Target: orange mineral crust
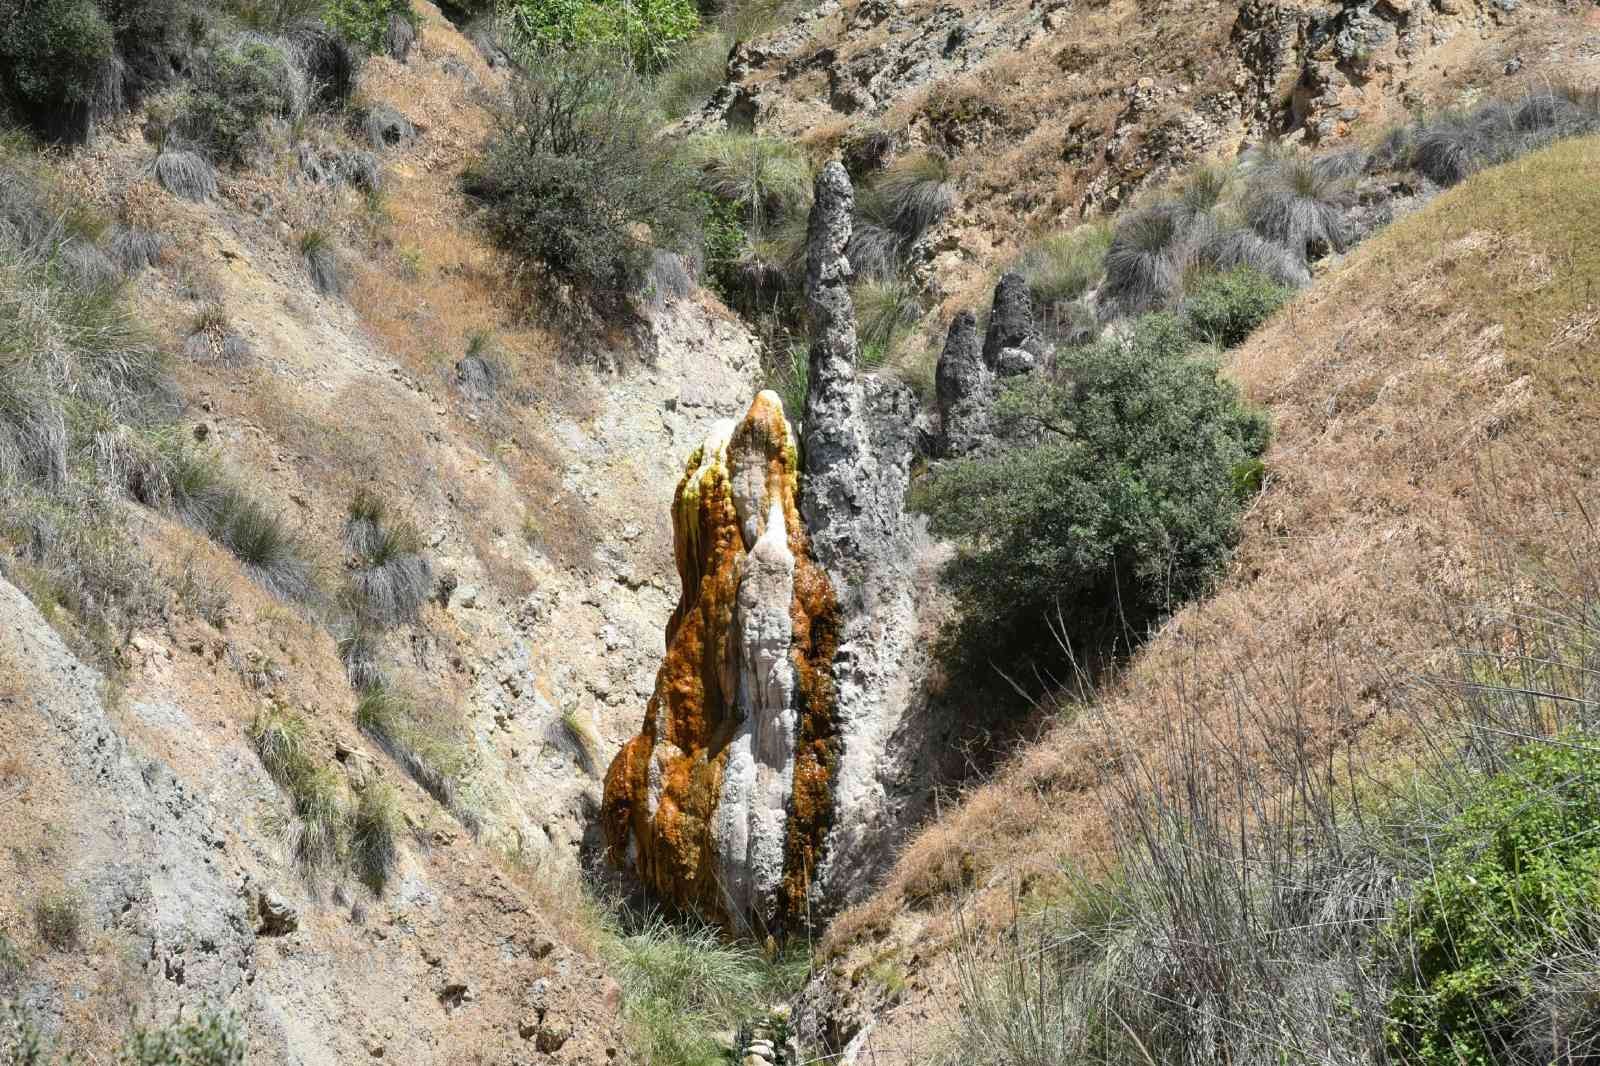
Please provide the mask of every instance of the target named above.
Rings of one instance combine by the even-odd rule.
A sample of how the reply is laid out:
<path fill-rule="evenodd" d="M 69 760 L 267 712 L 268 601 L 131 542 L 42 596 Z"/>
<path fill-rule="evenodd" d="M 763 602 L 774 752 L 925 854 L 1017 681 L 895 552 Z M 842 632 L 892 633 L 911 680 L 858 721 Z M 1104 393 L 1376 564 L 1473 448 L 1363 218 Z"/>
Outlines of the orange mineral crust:
<path fill-rule="evenodd" d="M 832 813 L 830 779 L 838 756 L 831 662 L 837 646 L 838 604 L 825 574 L 812 558 L 797 506 L 798 458 L 795 438 L 776 393 L 762 391 L 739 423 L 721 423 L 688 459 L 673 504 L 674 545 L 682 596 L 666 628 L 666 650 L 640 732 L 622 747 L 607 773 L 602 817 L 612 860 L 631 869 L 655 896 L 731 926 L 754 924 L 777 932 L 804 912 L 805 896 Z M 756 887 L 731 892 L 723 871 L 743 869 L 744 853 L 724 855 L 730 834 L 718 830 L 718 808 L 726 791 L 724 775 L 731 748 L 752 730 L 769 732 L 764 745 L 785 754 L 758 769 L 764 787 L 787 791 L 786 809 L 764 819 L 753 815 L 749 834 L 782 833 L 784 838 L 748 844 L 751 855 L 776 847 L 783 866 L 766 879 L 758 870 L 749 879 Z M 741 636 L 740 594 L 752 548 L 780 520 L 783 535 L 762 545 L 776 554 L 788 601 L 787 663 L 758 681 L 750 673 L 750 635 Z M 747 834 L 742 822 L 731 838 L 743 842 Z"/>

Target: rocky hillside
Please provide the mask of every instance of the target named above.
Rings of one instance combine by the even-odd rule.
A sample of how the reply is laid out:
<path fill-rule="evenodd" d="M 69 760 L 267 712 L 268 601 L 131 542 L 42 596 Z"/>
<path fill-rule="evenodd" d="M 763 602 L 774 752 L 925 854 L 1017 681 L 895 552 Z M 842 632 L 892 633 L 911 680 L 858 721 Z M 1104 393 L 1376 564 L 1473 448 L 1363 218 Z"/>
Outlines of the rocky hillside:
<path fill-rule="evenodd" d="M 1143 802 L 1228 827 L 1281 824 L 1268 811 L 1310 765 L 1341 789 L 1383 794 L 1440 751 L 1475 709 L 1450 683 L 1464 668 L 1479 692 L 1528 691 L 1517 649 L 1550 665 L 1573 662 L 1575 631 L 1545 632 L 1539 620 L 1578 610 L 1595 575 L 1592 534 L 1583 515 L 1594 465 L 1586 429 L 1597 413 L 1585 387 L 1596 354 L 1593 241 L 1600 140 L 1569 142 L 1469 180 L 1353 252 L 1227 359 L 1226 373 L 1275 416 L 1265 487 L 1250 509 L 1235 564 L 1215 595 L 1172 616 L 1114 684 L 1087 705 L 1061 700 L 1047 734 L 910 843 L 880 891 L 831 925 L 805 1018 L 818 1042 L 853 1061 L 916 1062 L 959 1031 L 997 1055 L 1010 1035 L 986 1009 L 1045 1009 L 1036 998 L 985 1000 L 984 985 L 1054 996 L 1049 976 L 1018 976 L 1052 950 L 1030 935 L 1093 941 L 1097 919 L 1116 923 L 1092 888 L 1143 853 L 1134 808 Z M 1136 927 L 1149 973 L 1169 975 L 1164 936 L 1182 936 L 1182 914 L 1174 926 Z M 1265 1011 L 1290 1026 L 1302 990 L 1291 976 Z M 1178 862 L 1172 890 L 1202 893 L 1206 867 Z M 1321 966 L 1323 948 L 1303 946 L 1284 961 L 1288 969 Z M 1356 996 L 1344 980 L 1318 970 L 1324 995 Z M 1355 804 L 1350 793 L 1324 798 L 1302 777 L 1306 803 Z M 1257 806 L 1238 824 L 1225 812 L 1234 797 Z M 1217 932 L 1191 928 L 1197 957 Z M 1357 863 L 1353 833 L 1338 863 Z M 1319 892 L 1311 874 L 1292 891 Z M 1053 916 L 1059 925 L 1029 924 L 1028 916 Z M 1332 1008 L 1309 1002 L 1308 1021 Z"/>
<path fill-rule="evenodd" d="M 1319 149 L 1375 140 L 1389 120 L 1472 93 L 1507 94 L 1505 159 L 1590 121 L 1593 101 L 1532 90 L 1542 76 L 1593 73 L 1600 37 L 1592 8 L 1539 2 L 949 6 L 830 0 L 736 43 L 706 102 L 672 125 L 639 103 L 667 86 L 683 56 L 590 60 L 430 4 L 223 5 L 0 2 L 0 103 L 19 126 L 0 140 L 0 877 L 0 1048 L 31 1064 L 54 1051 L 148 1066 L 202 1060 L 137 1041 L 247 1042 L 250 1062 L 601 1063 L 924 1061 L 971 1012 L 962 970 L 1115 846 L 1105 769 L 1128 751 L 1172 751 L 1173 720 L 1224 728 L 1235 703 L 1294 705 L 1318 755 L 1356 734 L 1411 753 L 1415 736 L 1393 717 L 1402 683 L 1345 675 L 1310 654 L 1437 668 L 1452 643 L 1441 613 L 1493 582 L 1483 538 L 1542 561 L 1562 542 L 1543 505 L 1587 477 L 1582 392 L 1592 343 L 1592 138 L 1477 176 L 1357 247 L 1452 184 L 1393 174 L 1363 154 L 1251 156 L 1180 229 L 1157 188 L 1264 136 Z M 1108 655 L 1090 731 L 1018 696 L 1060 692 L 1059 678 L 975 679 L 941 641 L 965 600 L 946 563 L 1018 530 L 983 526 L 937 540 L 917 493 L 959 466 L 1045 443 L 1007 429 L 1006 390 L 1034 383 L 1066 403 L 1111 380 L 1073 358 L 1142 341 L 1143 315 L 1164 312 L 1164 367 L 1231 421 L 1203 453 L 1219 513 L 1222 586 L 1164 623 L 1132 665 Z M 1120 291 L 1104 246 L 1065 299 L 1089 320 L 1080 336 L 1036 327 L 1037 279 L 1001 272 L 1041 237 L 1151 202 L 1169 232 L 1138 269 L 1197 276 L 1193 291 Z M 1193 356 L 1200 281 L 1242 266 L 1285 263 L 1281 276 L 1246 280 L 1247 334 L 1297 287 L 1310 286 L 1216 370 Z M 1339 211 L 1325 233 L 1238 223 L 1261 187 L 1306 176 Z M 554 151 L 527 115 L 576 85 L 587 125 Z M 1279 643 L 1294 669 L 1198 670 Z M 1491 516 L 1481 513 L 1481 478 L 1524 467 Z M 758 178 L 727 178 L 751 143 L 778 163 Z M 761 240 L 767 215 L 790 226 L 786 261 Z M 1259 736 L 1239 745 L 1240 766 L 1270 763 L 1276 748 Z M 995 655 L 1018 635 L 978 626 Z M 911 323 L 925 345 L 889 350 Z"/>
<path fill-rule="evenodd" d="M 366 126 L 270 127 L 251 165 L 221 171 L 215 193 L 194 203 L 163 188 L 137 112 L 101 124 L 93 141 L 38 169 L 8 161 L 8 209 L 27 191 L 147 236 L 152 252 L 123 289 L 144 343 L 166 356 L 177 394 L 168 432 L 240 482 L 295 546 L 294 582 L 169 508 L 117 505 L 152 600 L 123 630 L 98 631 L 50 586 L 52 563 L 17 541 L 3 584 L 3 858 L 8 956 L 0 987 L 65 1048 L 101 1054 L 120 1041 L 130 1010 L 164 1021 L 176 1006 L 223 1005 L 242 1016 L 258 1062 L 606 1061 L 622 1047 L 617 986 L 606 976 L 576 879 L 584 844 L 598 846 L 599 776 L 650 693 L 676 588 L 667 515 L 684 454 L 716 421 L 748 406 L 758 362 L 746 330 L 698 293 L 666 300 L 628 333 L 574 327 L 555 300 L 532 314 L 495 250 L 468 225 L 458 178 L 488 130 L 485 102 L 504 80 L 431 5 L 408 55 L 371 57 L 360 78 Z M 375 788 L 393 795 L 394 865 L 376 894 L 354 869 L 305 863 L 303 796 L 258 756 L 262 722 L 291 721 L 312 773 L 353 810 Z M 339 606 L 373 564 L 350 539 L 357 514 L 407 533 L 414 614 L 400 625 L 361 625 Z M 36 918 L 53 902 L 70 916 L 71 934 L 54 943 Z M 367 159 L 376 177 L 368 191 L 338 177 L 342 160 Z M 378 672 L 393 699 L 381 706 L 355 689 L 360 671 Z M 312 257 L 324 249 L 334 281 L 319 292 Z"/>
<path fill-rule="evenodd" d="M 1596 25 L 1587 6 L 1537 3 L 1243 3 L 1179 4 L 1112 2 L 972 5 L 864 0 L 827 0 L 779 31 L 733 48 L 723 85 L 690 122 L 692 127 L 746 129 L 803 143 L 818 159 L 839 152 L 858 179 L 918 150 L 948 158 L 957 194 L 955 210 L 918 249 L 917 279 L 938 295 L 970 306 L 1031 237 L 1071 227 L 1084 216 L 1114 211 L 1137 193 L 1213 156 L 1231 157 L 1243 144 L 1274 136 L 1311 145 L 1370 140 L 1412 111 L 1451 106 L 1461 91 L 1504 91 L 1594 54 Z"/>

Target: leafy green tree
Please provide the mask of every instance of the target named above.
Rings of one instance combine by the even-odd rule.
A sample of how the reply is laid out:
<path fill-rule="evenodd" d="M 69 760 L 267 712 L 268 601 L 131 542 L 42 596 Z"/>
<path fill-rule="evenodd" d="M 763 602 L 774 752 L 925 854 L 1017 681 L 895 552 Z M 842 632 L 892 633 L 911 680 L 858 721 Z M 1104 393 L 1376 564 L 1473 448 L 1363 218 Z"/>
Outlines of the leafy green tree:
<path fill-rule="evenodd" d="M 959 544 L 944 576 L 962 608 L 953 650 L 966 665 L 1003 664 L 1010 672 L 1026 659 L 1047 670 L 1061 663 L 1060 637 L 1080 656 L 1119 650 L 1176 606 L 1208 591 L 1236 545 L 1243 502 L 1257 487 L 1269 427 L 1263 415 L 1244 406 L 1205 349 L 1196 349 L 1178 318 L 1152 314 L 1138 321 L 1127 339 L 1109 339 L 1061 353 L 1057 373 L 1023 378 L 1000 397 L 997 408 L 1004 444 L 1000 451 L 939 468 L 915 494 L 914 503 L 930 515 L 932 531 Z"/>

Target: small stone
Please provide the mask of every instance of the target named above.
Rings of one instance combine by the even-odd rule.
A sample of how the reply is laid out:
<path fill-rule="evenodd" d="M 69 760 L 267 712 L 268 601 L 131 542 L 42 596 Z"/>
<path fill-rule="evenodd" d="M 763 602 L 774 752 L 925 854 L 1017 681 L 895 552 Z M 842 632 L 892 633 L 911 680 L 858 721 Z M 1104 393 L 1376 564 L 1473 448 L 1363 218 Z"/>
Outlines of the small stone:
<path fill-rule="evenodd" d="M 258 935 L 267 936 L 283 936 L 298 930 L 299 914 L 296 908 L 275 891 L 265 890 L 258 896 L 258 908 L 259 922 L 257 930 Z"/>
<path fill-rule="evenodd" d="M 479 594 L 478 588 L 473 585 L 458 586 L 450 595 L 449 602 L 451 609 L 472 609 L 476 607 Z"/>
<path fill-rule="evenodd" d="M 535 1045 L 538 1050 L 547 1054 L 558 1050 L 572 1037 L 572 1028 L 570 1024 L 547 1017 L 539 1026 L 535 1035 Z"/>

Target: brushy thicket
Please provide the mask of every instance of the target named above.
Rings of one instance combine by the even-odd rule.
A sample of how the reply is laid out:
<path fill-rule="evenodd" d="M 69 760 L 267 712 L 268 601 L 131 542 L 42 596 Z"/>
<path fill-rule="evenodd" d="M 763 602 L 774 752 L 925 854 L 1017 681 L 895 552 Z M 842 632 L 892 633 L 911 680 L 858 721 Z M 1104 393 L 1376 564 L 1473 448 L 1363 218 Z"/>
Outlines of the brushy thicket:
<path fill-rule="evenodd" d="M 1180 319 L 1155 314 L 1137 321 L 1127 339 L 1109 339 L 1058 354 L 1058 372 L 1022 379 L 1002 396 L 996 409 L 1008 445 L 1002 452 L 940 467 L 918 488 L 914 503 L 929 514 L 931 531 L 960 545 L 944 576 L 962 608 L 955 650 L 963 662 L 1019 668 L 1030 659 L 1047 668 L 1059 662 L 1052 632 L 1080 655 L 1127 648 L 1174 606 L 1208 591 L 1231 554 L 1243 506 L 1256 487 L 1268 431 L 1265 416 L 1243 407 L 1232 384 L 1218 377 L 1216 360 L 1196 345 Z"/>
<path fill-rule="evenodd" d="M 488 230 L 505 249 L 560 276 L 605 291 L 633 291 L 649 266 L 652 247 L 686 247 L 697 229 L 699 213 L 692 180 L 670 146 L 656 137 L 648 86 L 626 60 L 610 53 L 583 50 L 532 55 L 513 78 L 509 104 L 501 110 L 484 160 L 465 180 L 465 189 L 483 205 Z"/>
<path fill-rule="evenodd" d="M 130 1029 L 115 1061 L 120 1066 L 243 1066 L 249 1048 L 237 1018 L 230 1013 L 203 1009 L 189 1017 L 180 1016 L 166 1026 L 148 1026 L 136 1023 Z M 81 1060 L 74 1056 L 60 1058 L 53 1052 L 33 1021 L 19 1010 L 0 1008 L 0 1052 L 9 1066 L 68 1066 Z"/>
<path fill-rule="evenodd" d="M 512 47 L 531 54 L 531 65 L 570 51 L 598 50 L 625 54 L 635 69 L 653 75 L 669 63 L 677 46 L 691 37 L 701 24 L 694 0 L 639 0 L 625 4 L 606 3 L 599 0 L 499 0 L 496 6 L 500 24 Z"/>
<path fill-rule="evenodd" d="M 1228 727 L 1204 727 L 1205 713 L 1179 696 L 1159 711 L 1173 724 L 1173 741 L 1158 754 L 1131 746 L 1109 728 L 1107 820 L 1114 830 L 1111 874 L 1066 871 L 1069 891 L 1017 921 L 997 960 L 961 950 L 961 1019 L 936 1062 L 969 1066 L 1042 1066 L 1061 1063 L 1277 1066 L 1285 1062 L 1457 1066 L 1582 1066 L 1600 1057 L 1600 809 L 1600 719 L 1596 718 L 1593 681 L 1599 640 L 1592 568 L 1579 596 L 1553 591 L 1551 611 L 1530 610 L 1525 596 L 1450 678 L 1420 680 L 1400 707 L 1431 747 L 1418 766 L 1397 765 L 1384 753 L 1317 749 L 1296 699 L 1257 700 L 1261 685 L 1242 677 Z"/>
<path fill-rule="evenodd" d="M 796 951 L 770 957 L 753 944 L 730 941 L 719 930 L 701 925 L 672 923 L 655 913 L 628 925 L 610 928 L 603 947 L 624 993 L 623 1017 L 635 1036 L 634 1046 L 640 1066 L 717 1066 L 730 1060 L 712 1034 L 738 1032 L 761 1017 L 771 1005 L 797 995 L 808 975 L 809 963 L 805 953 Z"/>

